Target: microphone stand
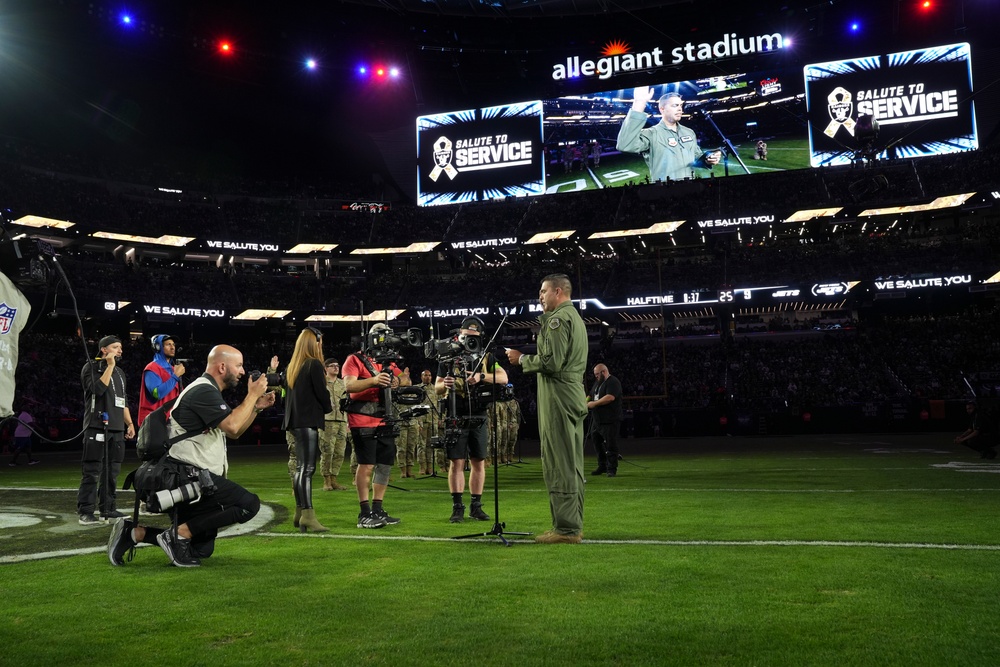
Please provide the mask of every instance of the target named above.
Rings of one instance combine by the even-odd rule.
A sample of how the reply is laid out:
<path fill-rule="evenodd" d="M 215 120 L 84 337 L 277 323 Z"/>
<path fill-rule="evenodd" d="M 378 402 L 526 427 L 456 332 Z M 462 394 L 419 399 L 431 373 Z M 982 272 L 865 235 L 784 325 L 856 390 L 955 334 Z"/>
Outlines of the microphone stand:
<path fill-rule="evenodd" d="M 724 175 L 729 177 L 729 163 L 728 154 L 733 155 L 746 174 L 750 174 L 750 171 L 739 155 L 735 147 L 725 134 L 721 130 L 715 122 L 710 113 L 706 110 L 703 114 L 705 118 L 712 126 L 721 138 L 725 149 L 726 156 L 724 156 Z"/>
<path fill-rule="evenodd" d="M 533 534 L 529 532 L 517 532 L 505 531 L 506 524 L 500 521 L 498 466 L 496 439 L 494 431 L 493 464 L 493 473 L 495 521 L 492 528 L 488 532 L 470 534 L 455 537 L 452 539 L 465 539 L 475 537 L 496 537 L 507 547 L 512 546 L 504 535 L 527 536 Z M 491 409 L 493 413 L 494 423 L 496 423 L 497 415 L 497 408 L 496 357 L 492 370 L 492 402 Z M 507 314 L 505 313 L 493 336 L 484 348 L 484 357 L 488 358 L 489 350 L 494 349 L 494 342 L 507 318 Z"/>

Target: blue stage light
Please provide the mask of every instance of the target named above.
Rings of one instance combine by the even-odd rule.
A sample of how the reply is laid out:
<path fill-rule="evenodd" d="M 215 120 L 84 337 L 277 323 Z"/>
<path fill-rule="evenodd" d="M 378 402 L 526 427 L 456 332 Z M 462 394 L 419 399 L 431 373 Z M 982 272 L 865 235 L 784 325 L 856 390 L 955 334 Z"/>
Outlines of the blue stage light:
<path fill-rule="evenodd" d="M 312 58 L 308 58 L 305 62 L 305 67 L 309 70 L 316 70 L 318 66 L 317 61 Z"/>

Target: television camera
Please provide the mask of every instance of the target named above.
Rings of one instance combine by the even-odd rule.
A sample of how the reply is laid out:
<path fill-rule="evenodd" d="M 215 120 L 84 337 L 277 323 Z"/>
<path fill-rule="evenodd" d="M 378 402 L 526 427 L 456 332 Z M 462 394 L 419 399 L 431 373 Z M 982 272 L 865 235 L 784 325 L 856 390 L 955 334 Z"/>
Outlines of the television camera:
<path fill-rule="evenodd" d="M 462 321 L 458 329 L 452 330 L 450 338 L 429 340 L 424 347 L 424 356 L 449 364 L 449 376 L 465 378 L 472 372 L 477 372 L 490 344 L 483 341 L 484 324 L 478 317 L 469 316 Z M 459 416 L 455 390 L 449 394 L 449 407 L 445 422 L 444 435 L 430 438 L 430 446 L 434 448 L 444 448 L 456 443 L 463 431 L 479 427 L 485 421 L 483 417 L 471 415 Z M 492 384 L 465 384 L 464 394 L 472 413 L 472 406 L 482 406 L 494 400 Z"/>
<path fill-rule="evenodd" d="M 421 387 L 384 387 L 380 392 L 380 411 L 384 426 L 378 427 L 394 437 L 399 434 L 401 422 L 427 414 L 432 410 L 431 406 L 423 403 L 424 393 Z M 406 347 L 420 348 L 424 342 L 419 329 L 409 328 L 403 334 L 398 334 L 384 323 L 377 323 L 371 327 L 364 341 L 364 353 L 381 365 L 383 373 L 389 373 L 389 365 L 404 360 L 400 352 Z M 370 371 L 375 370 L 369 366 Z"/>

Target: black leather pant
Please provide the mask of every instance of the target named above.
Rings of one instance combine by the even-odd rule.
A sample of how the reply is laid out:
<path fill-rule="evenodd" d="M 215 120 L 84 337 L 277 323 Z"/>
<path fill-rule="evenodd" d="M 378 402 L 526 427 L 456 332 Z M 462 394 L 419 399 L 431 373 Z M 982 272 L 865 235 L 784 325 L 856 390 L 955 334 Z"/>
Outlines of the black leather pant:
<path fill-rule="evenodd" d="M 319 455 L 318 430 L 314 428 L 297 428 L 292 430 L 295 440 L 297 467 L 293 483 L 293 488 L 297 507 L 304 509 L 312 509 L 312 479 L 316 469 Z"/>

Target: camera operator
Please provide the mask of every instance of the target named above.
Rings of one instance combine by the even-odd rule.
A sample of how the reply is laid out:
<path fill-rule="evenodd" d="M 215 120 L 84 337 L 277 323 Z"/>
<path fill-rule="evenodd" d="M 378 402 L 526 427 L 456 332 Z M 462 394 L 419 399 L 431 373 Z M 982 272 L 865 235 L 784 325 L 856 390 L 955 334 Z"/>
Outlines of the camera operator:
<path fill-rule="evenodd" d="M 436 387 L 438 394 L 443 394 L 447 391 L 456 391 L 460 433 L 454 441 L 448 439 L 446 443 L 446 456 L 449 461 L 449 488 L 452 495 L 453 509 L 450 519 L 452 523 L 463 522 L 466 507 L 463 502 L 465 483 L 464 469 L 466 460 L 470 462 L 469 486 L 471 501 L 469 514 L 472 519 L 486 521 L 491 518 L 482 510 L 482 495 L 485 478 L 485 461 L 488 443 L 487 411 L 489 402 L 473 396 L 474 388 L 481 383 L 506 385 L 508 380 L 507 374 L 491 353 L 474 358 L 471 366 L 469 356 L 463 355 L 453 359 L 440 362 Z M 479 318 L 472 316 L 466 318 L 461 324 L 456 338 L 469 337 L 481 340 L 484 324 Z"/>
<path fill-rule="evenodd" d="M 135 438 L 135 428 L 126 399 L 126 374 L 117 365 L 122 353 L 121 339 L 113 335 L 108 335 L 99 340 L 100 355 L 96 360 L 86 362 L 81 371 L 81 380 L 85 395 L 84 433 L 82 463 L 82 476 L 78 494 L 77 508 L 80 526 L 94 526 L 111 519 L 118 519 L 125 515 L 116 510 L 116 492 L 117 478 L 124 458 L 125 440 Z M 94 517 L 99 504 L 101 519 Z"/>
<path fill-rule="evenodd" d="M 172 335 L 160 334 L 151 337 L 151 346 L 154 352 L 154 358 L 143 370 L 143 379 L 136 426 L 140 426 L 148 414 L 165 403 L 177 397 L 182 389 L 180 379 L 186 371 L 184 363 L 173 361 L 176 353 L 176 342 Z"/>
<path fill-rule="evenodd" d="M 177 504 L 176 526 L 166 529 L 135 525 L 127 518 L 116 523 L 108 544 L 109 560 L 115 565 L 124 565 L 124 555 L 137 543 L 158 544 L 170 558 L 172 564 L 179 567 L 196 567 L 213 553 L 218 530 L 236 523 L 245 523 L 255 517 L 261 507 L 259 497 L 227 478 L 226 437 L 238 439 L 250 425 L 257 414 L 274 404 L 275 394 L 267 391 L 267 377 L 263 375 L 248 384 L 247 396 L 237 408 L 231 408 L 224 400 L 222 390 L 236 387 L 245 373 L 242 353 L 235 348 L 220 344 L 209 352 L 205 374 L 189 385 L 178 399 L 169 419 L 170 438 L 193 430 L 198 434 L 173 444 L 168 455 L 171 459 L 207 471 L 213 490 L 199 501 Z"/>
<path fill-rule="evenodd" d="M 381 364 L 369 349 L 349 356 L 343 365 L 343 380 L 351 401 L 346 411 L 358 465 L 355 479 L 360 507 L 357 528 L 373 529 L 400 522 L 398 518 L 392 517 L 383 509 L 383 501 L 396 451 L 393 425 L 385 423 L 384 412 L 380 407 L 382 389 L 409 385 L 409 381 L 395 363 Z M 369 330 L 369 342 L 375 337 L 391 331 L 384 323 L 377 323 Z M 370 484 L 372 490 L 370 503 L 369 498 Z"/>

